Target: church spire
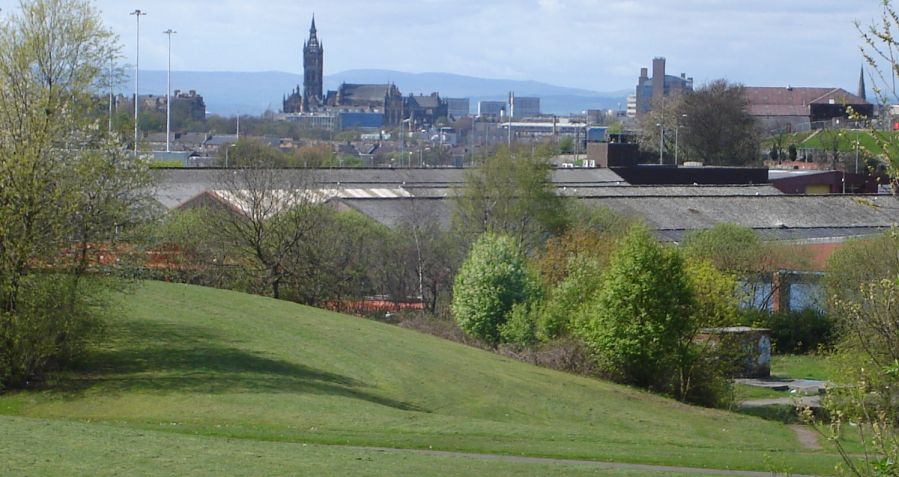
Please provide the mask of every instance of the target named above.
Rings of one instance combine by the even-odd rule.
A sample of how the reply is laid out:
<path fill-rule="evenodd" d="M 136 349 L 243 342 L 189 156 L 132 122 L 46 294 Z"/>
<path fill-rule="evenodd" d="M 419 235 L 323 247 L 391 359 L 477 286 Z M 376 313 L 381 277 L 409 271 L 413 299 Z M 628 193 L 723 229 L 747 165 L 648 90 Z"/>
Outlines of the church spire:
<path fill-rule="evenodd" d="M 863 100 L 867 101 L 866 94 L 866 89 L 864 75 L 864 69 L 863 64 L 860 69 L 860 74 L 858 86 L 858 90 L 857 95 Z"/>

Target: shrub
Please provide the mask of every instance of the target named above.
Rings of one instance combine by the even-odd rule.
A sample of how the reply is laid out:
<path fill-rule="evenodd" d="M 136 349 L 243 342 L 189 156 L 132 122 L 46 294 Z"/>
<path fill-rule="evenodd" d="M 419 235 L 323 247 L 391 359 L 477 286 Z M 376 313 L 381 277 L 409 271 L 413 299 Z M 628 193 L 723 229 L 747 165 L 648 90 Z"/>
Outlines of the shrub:
<path fill-rule="evenodd" d="M 744 310 L 742 321 L 743 325 L 770 329 L 772 342 L 775 352 L 785 354 L 802 354 L 815 351 L 820 347 L 832 344 L 835 337 L 835 320 L 829 315 L 809 308 L 800 311 L 778 312 L 771 312 L 755 310 Z"/>
<path fill-rule="evenodd" d="M 96 337 L 99 326 L 98 313 L 102 304 L 98 299 L 99 294 L 89 292 L 90 284 L 77 286 L 74 277 L 62 274 L 27 275 L 22 287 L 17 309 L 14 313 L 0 312 L 0 390 L 10 387 L 19 387 L 47 372 L 75 359 L 84 352 L 89 341 Z"/>
<path fill-rule="evenodd" d="M 488 233 L 481 236 L 473 246 L 469 255 L 455 279 L 452 307 L 455 320 L 465 332 L 494 346 L 500 342 L 500 327 L 507 321 L 509 313 L 515 304 L 526 301 L 536 288 L 521 253 L 511 237 Z"/>
<path fill-rule="evenodd" d="M 499 327 L 500 338 L 503 343 L 508 343 L 520 347 L 524 347 L 533 344 L 537 341 L 536 331 L 537 317 L 535 310 L 536 305 L 530 302 L 523 302 L 514 304 L 510 311 L 506 322 Z"/>
<path fill-rule="evenodd" d="M 540 315 L 536 332 L 538 337 L 543 341 L 550 341 L 569 334 L 572 316 L 576 315 L 585 302 L 590 300 L 598 291 L 601 283 L 601 268 L 594 260 L 579 257 L 570 261 L 568 274 L 552 291 Z"/>
<path fill-rule="evenodd" d="M 602 371 L 616 377 L 622 382 L 661 391 L 669 390 L 670 378 L 675 370 L 675 360 L 687 329 L 695 304 L 681 258 L 674 250 L 660 246 L 645 228 L 635 228 L 622 242 L 613 255 L 601 289 L 594 300 L 587 305 L 579 315 L 575 327 L 576 333 L 593 352 Z"/>

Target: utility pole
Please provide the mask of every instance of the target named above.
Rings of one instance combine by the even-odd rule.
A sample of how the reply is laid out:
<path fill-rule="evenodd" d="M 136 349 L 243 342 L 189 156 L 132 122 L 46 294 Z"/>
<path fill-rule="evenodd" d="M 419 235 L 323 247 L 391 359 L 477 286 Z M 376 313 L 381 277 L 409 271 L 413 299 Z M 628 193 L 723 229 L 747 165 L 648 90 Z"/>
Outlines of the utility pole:
<path fill-rule="evenodd" d="M 166 152 L 170 152 L 171 132 L 171 99 L 170 95 L 171 89 L 171 47 L 172 35 L 178 33 L 171 29 L 162 32 L 168 36 L 168 62 L 167 81 L 166 104 Z"/>
<path fill-rule="evenodd" d="M 662 165 L 664 164 L 663 158 L 664 144 L 664 127 L 662 123 L 661 122 L 657 124 L 660 130 L 660 143 L 659 160 L 659 164 Z"/>
<path fill-rule="evenodd" d="M 114 71 L 113 62 L 114 60 L 112 56 L 110 57 L 109 72 L 109 100 L 108 109 L 109 107 L 108 116 L 108 133 L 112 134 L 111 133 L 113 128 L 113 103 L 114 99 L 113 84 Z"/>
<path fill-rule="evenodd" d="M 136 29 L 136 54 L 135 77 L 134 115 L 134 151 L 135 157 L 139 152 L 139 122 L 138 118 L 139 110 L 139 69 L 140 47 L 140 16 L 146 16 L 147 14 L 138 9 L 137 9 L 130 13 L 130 15 L 134 15 L 136 18 L 137 31 Z"/>

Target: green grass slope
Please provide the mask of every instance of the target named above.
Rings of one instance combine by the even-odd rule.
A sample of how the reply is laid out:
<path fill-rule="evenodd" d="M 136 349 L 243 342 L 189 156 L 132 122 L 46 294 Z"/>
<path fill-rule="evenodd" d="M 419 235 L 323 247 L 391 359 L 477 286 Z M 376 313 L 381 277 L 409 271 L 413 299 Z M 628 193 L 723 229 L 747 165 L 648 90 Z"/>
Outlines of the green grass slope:
<path fill-rule="evenodd" d="M 692 407 L 620 386 L 543 369 L 400 328 L 274 300 L 220 290 L 150 282 L 121 299 L 118 316 L 110 324 L 108 345 L 90 356 L 82 370 L 66 374 L 40 390 L 0 396 L 0 414 L 19 418 L 0 417 L 0 433 L 37 422 L 44 426 L 103 426 L 104 432 L 145 432 L 159 449 L 166 447 L 164 436 L 174 452 L 188 452 L 190 445 L 174 440 L 180 433 L 206 439 L 202 444 L 228 455 L 230 446 L 252 448 L 264 445 L 328 444 L 440 450 L 705 467 L 830 473 L 837 458 L 830 452 L 804 450 L 790 429 L 780 424 L 724 412 Z M 73 430 L 46 433 L 62 439 Z M 338 451 L 318 446 L 320 456 Z"/>

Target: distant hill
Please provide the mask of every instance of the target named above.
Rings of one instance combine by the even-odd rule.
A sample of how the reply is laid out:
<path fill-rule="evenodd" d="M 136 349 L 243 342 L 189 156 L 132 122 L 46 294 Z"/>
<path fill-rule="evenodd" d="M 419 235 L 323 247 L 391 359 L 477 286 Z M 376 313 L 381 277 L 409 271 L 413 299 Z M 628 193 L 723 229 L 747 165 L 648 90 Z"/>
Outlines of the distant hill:
<path fill-rule="evenodd" d="M 395 83 L 404 94 L 427 94 L 437 91 L 444 97 L 469 97 L 474 111 L 479 100 L 505 100 L 510 90 L 521 96 L 540 96 L 542 112 L 553 114 L 566 114 L 585 110 L 624 107 L 628 90 L 603 93 L 581 89 L 562 87 L 540 82 L 481 78 L 443 73 L 409 73 L 386 70 L 350 70 L 325 77 L 325 89 L 335 89 L 342 83 Z M 190 72 L 178 71 L 172 73 L 172 89 L 195 90 L 204 97 L 209 114 L 231 115 L 238 114 L 259 114 L 268 109 L 280 111 L 282 98 L 303 81 L 300 75 L 282 72 Z M 166 71 L 141 70 L 141 94 L 165 94 Z M 119 89 L 122 94 L 133 94 L 133 82 L 129 79 Z"/>

